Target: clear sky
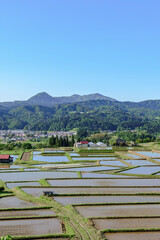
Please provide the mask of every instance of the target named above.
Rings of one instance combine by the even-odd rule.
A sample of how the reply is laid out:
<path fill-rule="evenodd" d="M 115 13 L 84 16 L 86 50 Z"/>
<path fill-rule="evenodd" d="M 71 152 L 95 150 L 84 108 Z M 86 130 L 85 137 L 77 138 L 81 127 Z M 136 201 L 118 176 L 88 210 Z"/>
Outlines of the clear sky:
<path fill-rule="evenodd" d="M 160 0 L 0 0 L 0 101 L 25 100 L 34 95 L 40 92 L 46 91 L 53 96 L 68 96 L 76 93 L 82 95 L 97 92 L 117 99 L 121 101 L 129 100 L 132 101 L 137 101 L 149 99 L 160 99 Z"/>

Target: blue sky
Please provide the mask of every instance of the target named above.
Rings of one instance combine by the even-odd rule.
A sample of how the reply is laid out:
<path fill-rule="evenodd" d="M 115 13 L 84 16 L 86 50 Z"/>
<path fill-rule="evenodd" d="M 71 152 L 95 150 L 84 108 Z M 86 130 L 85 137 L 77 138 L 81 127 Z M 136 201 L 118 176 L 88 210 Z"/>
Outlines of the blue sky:
<path fill-rule="evenodd" d="M 68 96 L 76 93 L 82 95 L 97 92 L 117 99 L 121 101 L 129 100 L 132 101 L 139 101 L 149 99 L 160 99 L 160 13 L 159 15 L 160 4 L 160 0 L 33 0 L 6 0 L 0 2 L 0 94 L 0 101 L 25 100 L 39 92 L 45 91 L 54 96 Z"/>

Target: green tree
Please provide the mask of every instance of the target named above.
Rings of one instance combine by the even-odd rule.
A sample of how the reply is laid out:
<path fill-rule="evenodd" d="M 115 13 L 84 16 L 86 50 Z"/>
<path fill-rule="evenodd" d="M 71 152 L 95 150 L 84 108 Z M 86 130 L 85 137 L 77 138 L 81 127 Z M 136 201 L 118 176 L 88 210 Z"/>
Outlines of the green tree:
<path fill-rule="evenodd" d="M 31 143 L 23 143 L 22 146 L 23 149 L 32 149 L 32 147 Z"/>

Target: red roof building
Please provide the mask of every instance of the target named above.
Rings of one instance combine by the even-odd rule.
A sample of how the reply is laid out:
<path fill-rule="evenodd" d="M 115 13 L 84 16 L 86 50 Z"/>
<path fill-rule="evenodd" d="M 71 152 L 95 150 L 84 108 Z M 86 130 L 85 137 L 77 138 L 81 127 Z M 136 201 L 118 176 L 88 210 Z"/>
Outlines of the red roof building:
<path fill-rule="evenodd" d="M 10 155 L 0 155 L 0 159 L 9 159 L 10 157 Z"/>
<path fill-rule="evenodd" d="M 88 141 L 80 141 L 81 144 L 88 144 Z"/>
<path fill-rule="evenodd" d="M 12 157 L 9 155 L 2 155 L 1 153 L 0 158 L 0 163 L 8 163 L 13 161 L 13 157 Z"/>

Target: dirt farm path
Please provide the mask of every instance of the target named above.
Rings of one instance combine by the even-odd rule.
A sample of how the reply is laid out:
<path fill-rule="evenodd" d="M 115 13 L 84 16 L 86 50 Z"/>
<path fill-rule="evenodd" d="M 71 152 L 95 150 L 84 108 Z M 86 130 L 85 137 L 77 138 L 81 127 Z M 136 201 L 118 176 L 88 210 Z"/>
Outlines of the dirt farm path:
<path fill-rule="evenodd" d="M 22 157 L 21 160 L 24 161 L 29 161 L 29 160 L 31 153 L 32 152 L 24 152 Z"/>

